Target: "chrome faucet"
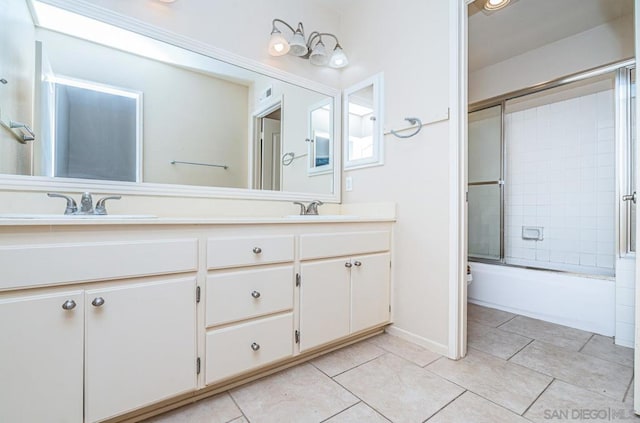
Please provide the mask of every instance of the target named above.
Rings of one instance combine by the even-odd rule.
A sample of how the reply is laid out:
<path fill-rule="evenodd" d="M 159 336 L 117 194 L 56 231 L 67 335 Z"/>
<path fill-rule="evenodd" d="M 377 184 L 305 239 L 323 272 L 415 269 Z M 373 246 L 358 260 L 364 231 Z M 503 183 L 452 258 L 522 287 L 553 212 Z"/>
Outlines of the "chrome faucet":
<path fill-rule="evenodd" d="M 76 213 L 78 214 L 94 214 L 93 201 L 91 193 L 85 191 L 82 195 L 81 200 L 81 204 L 79 212 Z"/>
<path fill-rule="evenodd" d="M 305 204 L 301 202 L 295 202 L 293 203 L 300 206 L 300 215 L 318 215 L 318 206 L 322 205 L 324 203 L 318 200 L 315 200 L 308 204 L 310 205 L 305 206 Z"/>
<path fill-rule="evenodd" d="M 104 197 L 98 200 L 94 210 L 92 194 L 87 191 L 82 194 L 79 211 L 76 201 L 72 197 L 57 193 L 48 193 L 48 197 L 62 198 L 66 199 L 67 203 L 64 214 L 67 215 L 107 215 L 107 212 L 105 204 L 107 200 L 116 199 L 121 199 L 121 196 L 110 196 Z"/>
<path fill-rule="evenodd" d="M 324 203 L 318 200 L 313 200 L 307 207 L 306 214 L 309 215 L 318 215 L 318 206 L 322 205 Z"/>
<path fill-rule="evenodd" d="M 64 214 L 69 215 L 76 214 L 78 209 L 77 210 L 77 205 L 74 199 L 68 196 L 62 194 L 56 193 L 47 193 L 48 197 L 62 198 L 66 199 L 67 202 L 66 207 Z"/>

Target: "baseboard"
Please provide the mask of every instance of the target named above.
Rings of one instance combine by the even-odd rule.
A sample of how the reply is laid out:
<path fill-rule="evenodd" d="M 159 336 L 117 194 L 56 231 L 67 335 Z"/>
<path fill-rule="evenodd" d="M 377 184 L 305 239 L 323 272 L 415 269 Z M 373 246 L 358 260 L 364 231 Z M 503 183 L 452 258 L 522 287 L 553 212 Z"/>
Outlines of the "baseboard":
<path fill-rule="evenodd" d="M 426 348 L 436 353 L 440 354 L 449 358 L 449 350 L 448 346 L 428 339 L 417 335 L 393 325 L 386 328 L 386 332 L 390 334 L 395 336 Z"/>

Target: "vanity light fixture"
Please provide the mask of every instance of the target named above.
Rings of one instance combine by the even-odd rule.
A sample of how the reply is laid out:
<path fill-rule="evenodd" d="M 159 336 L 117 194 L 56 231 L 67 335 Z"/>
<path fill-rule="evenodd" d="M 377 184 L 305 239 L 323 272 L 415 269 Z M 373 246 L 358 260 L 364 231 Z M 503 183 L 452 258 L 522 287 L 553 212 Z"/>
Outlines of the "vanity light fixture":
<path fill-rule="evenodd" d="M 507 6 L 510 2 L 510 0 L 486 0 L 484 7 L 485 10 L 489 11 L 493 11 L 501 9 Z"/>
<path fill-rule="evenodd" d="M 290 54 L 304 59 L 308 59 L 312 64 L 319 66 L 323 66 L 327 65 L 333 68 L 342 68 L 348 65 L 348 60 L 336 36 L 330 33 L 322 33 L 314 31 L 305 39 L 303 24 L 300 22 L 295 30 L 292 26 L 280 19 L 274 19 L 272 22 L 272 31 L 268 49 L 271 56 L 282 56 L 286 54 Z M 334 39 L 335 45 L 330 56 L 328 53 L 322 37 Z M 275 23 L 281 23 L 289 29 L 292 34 L 289 40 L 285 37 Z"/>

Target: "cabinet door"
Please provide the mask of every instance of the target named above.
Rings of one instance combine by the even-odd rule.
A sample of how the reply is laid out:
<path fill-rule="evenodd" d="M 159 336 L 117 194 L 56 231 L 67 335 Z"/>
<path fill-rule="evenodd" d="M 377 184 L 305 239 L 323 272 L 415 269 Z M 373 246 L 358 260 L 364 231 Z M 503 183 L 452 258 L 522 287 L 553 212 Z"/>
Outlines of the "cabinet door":
<path fill-rule="evenodd" d="M 90 290 L 86 291 L 85 412 L 87 422 L 102 420 L 196 388 L 196 341 L 195 278 L 182 278 L 142 284 L 128 284 L 106 289 Z"/>
<path fill-rule="evenodd" d="M 390 255 L 386 253 L 352 258 L 353 264 L 351 272 L 351 297 L 352 301 L 351 316 L 351 334 L 379 324 L 388 322 L 390 317 L 389 307 L 390 303 Z"/>
<path fill-rule="evenodd" d="M 349 268 L 344 265 L 351 262 L 347 259 L 337 259 L 301 264 L 300 309 L 300 350 L 304 351 L 309 349 L 345 336 L 349 335 L 350 295 Z"/>
<path fill-rule="evenodd" d="M 13 299 L 0 300 L 0 422 L 82 422 L 83 374 L 83 350 L 84 304 L 81 290 L 58 294 L 24 297 Z"/>

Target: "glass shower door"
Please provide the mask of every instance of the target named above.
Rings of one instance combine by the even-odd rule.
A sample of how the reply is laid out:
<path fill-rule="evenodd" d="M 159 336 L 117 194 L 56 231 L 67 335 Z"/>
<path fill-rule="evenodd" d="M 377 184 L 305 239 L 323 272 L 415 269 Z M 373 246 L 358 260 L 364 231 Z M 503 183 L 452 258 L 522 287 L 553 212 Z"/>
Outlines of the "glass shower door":
<path fill-rule="evenodd" d="M 503 213 L 504 180 L 503 167 L 502 105 L 491 107 L 469 113 L 468 122 L 468 255 L 471 259 L 494 260 L 501 260 L 504 255 L 502 236 L 504 218 Z"/>

